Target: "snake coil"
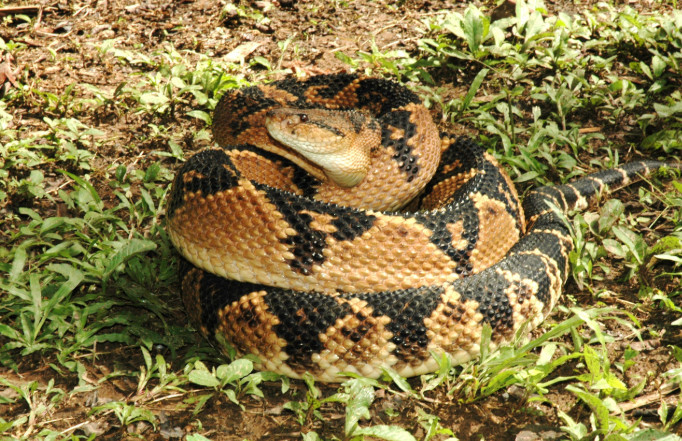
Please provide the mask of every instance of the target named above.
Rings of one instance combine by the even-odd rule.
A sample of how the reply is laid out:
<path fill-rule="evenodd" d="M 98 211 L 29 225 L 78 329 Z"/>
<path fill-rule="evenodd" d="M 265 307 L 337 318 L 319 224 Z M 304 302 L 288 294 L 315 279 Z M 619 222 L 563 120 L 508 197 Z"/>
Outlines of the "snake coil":
<path fill-rule="evenodd" d="M 183 301 L 191 319 L 205 336 L 242 354 L 251 353 L 260 359 L 259 367 L 299 379 L 307 371 L 320 381 L 342 381 L 344 371 L 377 378 L 388 367 L 407 377 L 437 370 L 436 357 L 446 352 L 458 364 L 479 355 L 483 325 L 491 326 L 493 347 L 508 343 L 522 326 L 529 330 L 540 324 L 556 304 L 567 276 L 569 254 L 573 245 L 569 230 L 556 210 L 580 209 L 606 189 L 620 187 L 657 168 L 678 165 L 647 160 L 592 174 L 566 185 L 539 188 L 527 194 L 522 208 L 511 180 L 488 153 L 471 140 L 440 134 L 415 94 L 392 81 L 342 74 L 318 76 L 303 81 L 291 79 L 225 93 L 215 111 L 213 131 L 220 148 L 201 151 L 184 164 L 174 182 L 168 210 L 168 232 L 173 243 L 187 261 L 181 276 Z M 268 114 L 277 108 L 351 110 L 370 115 L 366 123 L 349 125 L 356 132 L 376 120 L 380 127 L 380 144 L 371 149 L 373 167 L 359 184 L 349 188 L 339 187 L 319 166 L 272 138 L 264 127 Z M 410 210 L 396 211 L 409 201 Z"/>

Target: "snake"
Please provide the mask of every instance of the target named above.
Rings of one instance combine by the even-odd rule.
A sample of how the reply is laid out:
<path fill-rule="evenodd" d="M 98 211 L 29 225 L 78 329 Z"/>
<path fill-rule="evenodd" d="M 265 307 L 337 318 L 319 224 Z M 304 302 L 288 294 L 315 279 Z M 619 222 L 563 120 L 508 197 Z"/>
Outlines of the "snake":
<path fill-rule="evenodd" d="M 480 356 L 483 331 L 489 326 L 491 350 L 511 343 L 517 334 L 537 328 L 556 306 L 568 274 L 573 241 L 565 216 L 568 211 L 584 209 L 605 193 L 627 185 L 663 167 L 680 168 L 680 164 L 645 160 L 593 173 L 563 185 L 539 187 L 528 192 L 521 203 L 512 179 L 489 152 L 471 139 L 439 131 L 419 97 L 405 86 L 390 80 L 343 73 L 294 78 L 226 91 L 215 108 L 212 129 L 217 146 L 197 152 L 184 163 L 174 179 L 167 211 L 167 230 L 172 243 L 181 254 L 180 279 L 182 300 L 189 319 L 201 333 L 228 355 L 253 354 L 257 368 L 300 379 L 307 373 L 320 382 L 343 382 L 349 373 L 377 379 L 389 369 L 406 378 L 436 371 L 443 355 L 457 365 Z"/>

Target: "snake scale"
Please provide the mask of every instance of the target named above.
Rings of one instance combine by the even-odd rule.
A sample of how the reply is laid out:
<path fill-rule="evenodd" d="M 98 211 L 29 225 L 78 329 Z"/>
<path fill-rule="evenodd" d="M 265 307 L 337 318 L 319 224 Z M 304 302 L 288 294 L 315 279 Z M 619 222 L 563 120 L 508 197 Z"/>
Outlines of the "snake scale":
<path fill-rule="evenodd" d="M 584 208 L 607 188 L 618 188 L 668 164 L 655 161 L 636 162 L 586 176 L 567 185 L 542 187 L 530 192 L 521 204 L 511 180 L 488 152 L 469 139 L 440 134 L 415 93 L 391 81 L 345 74 L 315 76 L 306 80 L 288 79 L 264 85 L 228 91 L 219 102 L 214 115 L 213 134 L 221 148 L 204 150 L 189 158 L 175 178 L 168 210 L 168 232 L 173 243 L 186 260 L 181 269 L 182 297 L 189 316 L 205 336 L 242 354 L 256 354 L 260 368 L 299 378 L 307 371 L 322 382 L 343 381 L 342 371 L 376 378 L 388 367 L 405 377 L 435 371 L 439 354 L 448 354 L 456 364 L 478 356 L 484 323 L 491 327 L 493 347 L 508 343 L 522 326 L 532 329 L 542 322 L 557 302 L 568 273 L 568 256 L 574 244 L 560 212 Z M 361 149 L 370 156 L 344 176 L 345 162 L 335 169 L 319 165 L 326 160 L 283 143 L 265 126 L 275 126 L 283 119 L 286 132 L 292 119 L 341 140 L 346 135 L 359 136 Z"/>

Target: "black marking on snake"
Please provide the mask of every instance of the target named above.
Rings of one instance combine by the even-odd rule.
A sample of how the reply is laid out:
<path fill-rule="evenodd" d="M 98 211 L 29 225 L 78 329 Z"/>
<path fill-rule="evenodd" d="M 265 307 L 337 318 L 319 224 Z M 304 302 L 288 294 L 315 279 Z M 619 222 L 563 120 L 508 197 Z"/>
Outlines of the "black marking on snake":
<path fill-rule="evenodd" d="M 367 324 L 366 321 L 368 317 L 360 312 L 356 312 L 355 317 L 360 323 L 355 327 L 343 327 L 339 330 L 343 336 L 349 339 L 355 343 L 360 342 L 366 335 L 372 327 Z"/>
<path fill-rule="evenodd" d="M 604 182 L 591 178 L 585 178 L 570 184 L 565 184 L 566 186 L 572 188 L 573 192 L 579 195 L 586 194 L 595 194 L 600 192 L 600 190 L 604 188 Z"/>
<path fill-rule="evenodd" d="M 396 83 L 384 81 L 380 79 L 366 79 L 360 83 L 360 85 L 356 91 L 359 107 L 372 107 L 381 104 L 381 107 L 378 112 L 378 116 L 383 115 L 395 109 L 411 104 L 420 104 L 422 100 L 413 92 Z M 392 97 L 388 101 L 386 97 Z"/>
<path fill-rule="evenodd" d="M 478 276 L 458 280 L 452 283 L 454 290 L 461 295 L 461 301 L 475 301 L 478 305 L 478 310 L 482 316 L 481 323 L 488 323 L 493 330 L 496 337 L 508 337 L 508 333 L 514 326 L 513 311 L 509 298 L 505 292 L 512 284 L 511 281 L 506 279 L 503 275 L 498 273 L 495 266 L 494 266 L 479 274 L 486 274 L 485 277 Z"/>
<path fill-rule="evenodd" d="M 424 195 L 428 195 L 438 184 L 452 178 L 465 175 L 471 171 L 478 171 L 484 169 L 488 162 L 484 156 L 485 150 L 482 146 L 470 139 L 464 137 L 460 137 L 453 141 L 443 153 L 438 167 L 433 179 L 425 186 Z M 449 200 L 455 200 L 466 196 L 466 190 L 462 190 L 451 195 Z M 446 133 L 442 133 L 440 138 L 452 138 L 453 136 Z M 450 170 L 445 172 L 446 167 Z"/>
<path fill-rule="evenodd" d="M 274 153 L 269 152 L 252 145 L 244 145 L 236 147 L 242 151 L 251 151 L 273 162 L 282 164 L 282 168 L 288 168 L 293 170 L 292 183 L 302 192 L 302 196 L 313 199 L 317 192 L 320 181 L 311 175 L 306 171 L 293 162 L 285 158 Z"/>
<path fill-rule="evenodd" d="M 393 353 L 402 361 L 408 361 L 413 358 L 411 354 L 425 349 L 429 342 L 424 319 L 431 315 L 440 302 L 443 291 L 443 287 L 432 287 L 418 288 L 371 294 L 346 294 L 343 298 L 358 298 L 367 302 L 368 306 L 372 308 L 374 317 L 386 316 L 390 318 L 390 322 L 385 327 L 393 334 L 391 341 L 397 346 Z"/>
<path fill-rule="evenodd" d="M 381 107 L 377 112 L 377 116 L 383 115 L 397 108 L 410 104 L 418 104 L 422 102 L 415 93 L 398 84 L 380 79 L 365 78 L 358 85 L 354 93 L 358 103 L 352 108 L 375 108 L 379 103 Z M 274 85 L 300 98 L 294 105 L 301 108 L 319 107 L 308 102 L 305 94 L 312 86 L 321 99 L 331 100 L 359 78 L 354 74 L 338 74 L 319 77 L 312 77 L 304 82 L 292 78 L 274 82 Z M 350 109 L 345 107 L 338 107 L 342 109 Z M 385 97 L 391 97 L 390 101 Z"/>
<path fill-rule="evenodd" d="M 478 310 L 483 316 L 483 322 L 490 324 L 496 341 L 509 337 L 508 333 L 514 326 L 513 311 L 508 295 L 505 291 L 509 290 L 515 293 L 520 303 L 534 296 L 545 305 L 543 309 L 549 308 L 551 289 L 551 282 L 547 260 L 556 263 L 562 284 L 566 277 L 565 259 L 562 255 L 572 243 L 568 242 L 562 244 L 562 240 L 557 234 L 566 234 L 568 229 L 561 230 L 562 221 L 550 214 L 538 228 L 551 227 L 557 232 L 552 234 L 535 231 L 521 239 L 509 252 L 503 260 L 473 277 L 454 281 L 453 288 L 461 295 L 463 300 L 472 300 L 478 302 Z M 508 279 L 508 274 L 520 282 Z"/>
<path fill-rule="evenodd" d="M 336 231 L 330 235 L 338 241 L 349 241 L 354 239 L 373 227 L 376 217 L 377 216 L 370 215 L 358 210 L 353 210 L 342 216 L 338 216 L 331 222 L 334 227 L 336 227 Z"/>
<path fill-rule="evenodd" d="M 312 354 L 321 352 L 324 346 L 319 338 L 330 326 L 334 325 L 337 319 L 353 312 L 347 303 L 339 303 L 335 298 L 328 295 L 314 292 L 306 293 L 287 290 L 283 290 L 274 294 L 269 293 L 264 296 L 264 300 L 268 307 L 269 312 L 273 314 L 279 319 L 280 323 L 272 328 L 276 334 L 287 342 L 285 352 L 304 368 L 314 367 L 311 358 Z"/>
<path fill-rule="evenodd" d="M 381 144 L 386 147 L 393 147 L 395 153 L 391 158 L 398 163 L 400 169 L 404 172 L 408 174 L 408 181 L 412 181 L 414 174 L 413 167 L 417 166 L 417 162 L 418 158 L 412 154 L 412 147 L 407 143 L 417 132 L 417 128 L 415 124 L 409 121 L 412 112 L 405 110 L 396 110 L 382 116 L 380 119 L 382 127 L 382 139 Z M 392 128 L 402 127 L 404 131 L 403 137 L 399 139 L 392 139 L 393 132 Z"/>
<path fill-rule="evenodd" d="M 642 174 L 647 174 L 649 170 L 658 169 L 663 167 L 678 168 L 675 164 L 670 164 L 658 161 L 639 161 L 625 164 L 618 169 L 611 169 L 599 171 L 567 184 L 556 186 L 545 186 L 533 190 L 524 198 L 524 211 L 527 217 L 539 214 L 548 209 L 547 201 L 555 205 L 562 211 L 573 206 L 578 199 L 591 196 L 608 187 L 618 187 L 624 185 L 627 180 L 631 180 Z"/>
<path fill-rule="evenodd" d="M 347 74 L 331 75 L 326 80 L 319 77 L 312 77 L 308 80 L 304 81 L 299 81 L 294 78 L 289 78 L 271 83 L 275 86 L 297 97 L 296 101 L 288 104 L 302 109 L 309 108 L 325 108 L 318 103 L 313 103 L 309 102 L 305 94 L 314 86 L 316 95 L 325 100 L 331 100 L 358 78 L 356 76 Z M 341 109 L 349 109 L 351 108 L 338 107 Z"/>
<path fill-rule="evenodd" d="M 476 175 L 455 191 L 449 199 L 453 201 L 445 209 L 424 212 L 414 215 L 417 221 L 433 232 L 429 240 L 450 257 L 458 265 L 453 270 L 461 277 L 465 277 L 471 274 L 474 268 L 470 260 L 473 251 L 479 239 L 480 224 L 479 211 L 470 197 L 471 194 L 478 194 L 503 203 L 507 212 L 517 221 L 520 217 L 519 208 L 509 203 L 514 199 L 507 196 L 511 191 L 497 168 L 483 158 L 483 148 L 472 142 L 461 138 L 445 152 L 449 155 L 441 162 L 448 164 L 459 161 L 462 165 L 446 173 L 441 172 L 436 184 L 429 184 L 426 191 L 432 190 L 434 185 L 459 174 L 466 173 L 472 170 L 477 170 Z M 462 248 L 454 248 L 452 234 L 447 227 L 462 221 L 462 237 L 466 242 L 466 246 Z"/>
<path fill-rule="evenodd" d="M 468 138 L 460 137 L 454 141 L 443 154 L 441 161 L 434 177 L 426 186 L 423 195 L 428 195 L 439 184 L 451 178 L 467 174 L 472 170 L 476 171 L 476 175 L 450 196 L 449 201 L 467 200 L 469 193 L 477 192 L 504 203 L 505 208 L 511 217 L 517 220 L 521 217 L 518 206 L 513 203 L 514 198 L 510 196 L 512 192 L 498 167 L 489 162 L 484 156 L 485 151 L 483 147 Z M 441 137 L 449 137 L 449 134 L 441 134 Z M 458 162 L 459 166 L 452 167 L 450 166 Z M 443 172 L 446 167 L 451 169 L 447 172 Z"/>
<path fill-rule="evenodd" d="M 299 362 L 303 368 L 312 366 L 311 356 L 323 350 L 325 345 L 320 341 L 319 336 L 340 319 L 352 314 L 351 306 L 328 295 L 319 293 L 303 293 L 287 290 L 279 295 L 267 294 L 264 298 L 270 312 L 279 318 L 280 324 L 273 327 L 277 335 L 288 343 L 284 351 Z M 370 294 L 344 294 L 338 298 L 348 300 L 355 298 L 366 301 L 368 307 L 372 308 L 372 317 L 388 316 L 391 320 L 387 328 L 393 335 L 391 340 L 398 348 L 394 353 L 402 360 L 409 360 L 413 347 L 425 348 L 428 344 L 427 330 L 424 324 L 424 318 L 430 316 L 439 303 L 443 289 L 439 287 L 433 287 L 415 296 L 417 289 L 412 289 Z M 359 313 L 355 315 L 362 324 L 353 330 L 341 330 L 344 336 L 356 342 L 362 340 L 369 331 L 373 328 L 365 323 L 366 316 Z"/>
<path fill-rule="evenodd" d="M 294 206 L 280 210 L 288 224 L 296 231 L 296 235 L 279 240 L 283 243 L 291 246 L 291 252 L 295 257 L 289 260 L 289 266 L 295 271 L 305 275 L 310 274 L 313 263 L 322 263 L 325 259 L 323 252 L 326 246 L 325 239 L 327 233 L 313 229 L 310 225 L 313 219 L 308 213 L 300 213 L 300 207 Z M 277 202 L 274 197 L 272 202 Z"/>
<path fill-rule="evenodd" d="M 440 162 L 433 179 L 425 186 L 424 195 L 427 195 L 440 183 L 457 176 L 462 175 L 469 171 L 477 168 L 484 151 L 480 145 L 467 138 L 460 137 L 443 152 Z M 448 133 L 441 133 L 441 138 L 450 137 Z M 448 173 L 444 172 L 445 167 L 449 168 Z M 457 167 L 452 165 L 459 162 Z M 454 198 L 453 194 L 450 199 Z"/>
<path fill-rule="evenodd" d="M 315 178 L 306 171 L 297 165 L 292 162 L 294 173 L 292 177 L 292 181 L 297 188 L 302 191 L 303 196 L 311 199 L 317 194 L 320 181 Z"/>
<path fill-rule="evenodd" d="M 521 218 L 521 214 L 518 207 L 514 202 L 516 198 L 510 197 L 512 191 L 499 168 L 486 161 L 482 167 L 483 173 L 482 180 L 488 182 L 482 182 L 480 186 L 490 198 L 503 203 L 506 211 L 513 218 L 517 220 Z"/>
<path fill-rule="evenodd" d="M 270 289 L 271 288 L 262 285 L 244 282 L 238 282 L 233 280 L 220 277 L 207 272 L 195 270 L 187 260 L 181 259 L 179 270 L 181 281 L 193 268 L 197 274 L 193 274 L 198 284 L 199 300 L 201 307 L 201 323 L 207 328 L 209 337 L 213 335 L 218 325 L 218 314 L 220 310 L 238 300 L 243 296 L 253 292 Z M 255 328 L 259 327 L 261 324 L 255 315 L 250 314 L 250 317 L 246 317 L 248 326 Z M 187 305 L 188 308 L 195 308 L 195 305 Z"/>
<path fill-rule="evenodd" d="M 202 151 L 191 157 L 183 166 L 178 173 L 173 184 L 175 188 L 182 189 L 172 193 L 168 209 L 168 215 L 170 218 L 182 204 L 184 195 L 191 192 L 200 192 L 203 197 L 234 187 L 238 184 L 238 172 L 231 160 L 222 150 L 211 149 Z M 185 180 L 186 174 L 190 174 L 192 178 Z"/>
<path fill-rule="evenodd" d="M 328 233 L 315 229 L 310 225 L 314 218 L 309 214 L 301 212 L 305 210 L 331 216 L 331 223 L 336 227 L 336 231 L 330 235 L 339 241 L 351 240 L 361 235 L 372 227 L 376 217 L 355 209 L 336 205 L 323 203 L 309 207 L 302 205 L 301 200 L 294 195 L 262 184 L 256 184 L 256 188 L 266 192 L 268 198 L 277 208 L 291 228 L 295 230 L 297 234 L 280 240 L 280 242 L 291 246 L 291 251 L 296 258 L 289 260 L 289 266 L 295 271 L 304 275 L 309 275 L 313 264 L 320 264 L 326 260 L 323 251 L 327 246 L 326 241 Z"/>
<path fill-rule="evenodd" d="M 320 121 L 315 121 L 313 122 L 309 122 L 309 123 L 326 130 L 334 134 L 335 136 L 339 137 L 343 137 L 345 134 L 342 130 L 338 129 L 338 128 Z"/>
<path fill-rule="evenodd" d="M 427 211 L 413 215 L 417 221 L 433 232 L 429 240 L 458 264 L 453 270 L 461 277 L 466 277 L 472 274 L 474 268 L 470 260 L 473 251 L 479 239 L 480 225 L 479 212 L 469 195 L 476 194 L 503 203 L 508 214 L 518 221 L 521 215 L 517 206 L 513 204 L 514 198 L 509 196 L 512 192 L 499 170 L 483 157 L 484 150 L 475 143 L 466 139 L 458 139 L 446 152 L 447 156 L 441 160 L 441 164 L 450 164 L 460 161 L 461 165 L 446 173 L 442 171 L 442 165 L 435 184 L 429 183 L 426 188 L 426 192 L 433 190 L 434 186 L 446 179 L 475 170 L 476 174 L 453 193 L 449 200 L 454 201 L 442 210 Z M 453 247 L 453 235 L 447 227 L 462 221 L 462 237 L 466 242 L 466 246 L 459 248 Z"/>
<path fill-rule="evenodd" d="M 265 97 L 263 91 L 257 86 L 250 87 L 226 92 L 221 98 L 216 108 L 216 114 L 223 111 L 223 107 L 228 106 L 231 112 L 235 112 L 238 114 L 227 118 L 230 128 L 233 133 L 240 133 L 252 127 L 248 120 L 249 116 L 274 107 L 282 106 L 274 100 Z M 220 119 L 215 116 L 214 119 Z"/>
<path fill-rule="evenodd" d="M 306 81 L 296 81 L 295 79 L 285 80 L 278 84 L 282 85 L 287 91 L 290 86 L 292 91 L 302 91 L 296 94 L 303 97 L 305 92 L 312 86 L 314 86 L 317 95 L 324 99 L 331 99 L 335 97 L 357 79 L 356 76 L 348 74 L 339 74 L 326 79 L 319 77 L 312 77 Z"/>
<path fill-rule="evenodd" d="M 544 256 L 552 256 L 551 260 L 556 266 L 559 271 L 558 276 L 563 282 L 566 278 L 566 270 L 568 263 L 568 256 L 563 253 L 572 244 L 567 244 L 567 236 L 562 236 L 564 243 L 559 235 L 568 233 L 568 230 L 556 230 L 557 224 L 553 223 L 554 233 L 534 231 L 532 236 L 524 236 L 531 238 L 526 241 L 521 241 L 512 249 L 511 253 L 518 253 L 518 262 L 510 261 L 508 267 L 512 270 L 518 272 L 525 268 L 527 270 L 521 274 L 526 279 L 531 280 L 539 284 L 545 284 L 549 286 L 546 264 L 538 254 L 526 254 L 529 250 Z M 545 289 L 547 286 L 539 286 L 537 293 L 537 299 L 547 305 L 550 299 L 549 294 L 549 289 Z"/>
<path fill-rule="evenodd" d="M 455 206 L 450 206 L 442 211 L 438 210 L 419 213 L 412 216 L 421 224 L 432 231 L 429 240 L 452 259 L 458 265 L 452 270 L 462 277 L 469 276 L 473 268 L 470 258 L 478 240 L 479 221 L 475 211 L 475 207 L 469 199 L 463 199 Z M 463 248 L 454 248 L 452 234 L 447 227 L 461 220 L 463 224 L 462 238 L 468 244 Z"/>

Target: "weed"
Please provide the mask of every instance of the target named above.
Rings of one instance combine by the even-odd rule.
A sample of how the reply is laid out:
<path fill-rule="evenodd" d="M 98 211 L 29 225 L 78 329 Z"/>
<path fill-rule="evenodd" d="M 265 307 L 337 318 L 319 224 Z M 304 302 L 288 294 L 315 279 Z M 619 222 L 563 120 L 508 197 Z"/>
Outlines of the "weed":
<path fill-rule="evenodd" d="M 253 361 L 246 359 L 238 359 L 227 365 L 221 365 L 211 371 L 200 361 L 195 361 L 193 370 L 189 372 L 188 377 L 189 381 L 198 385 L 212 388 L 226 395 L 230 401 L 244 409 L 244 406 L 238 401 L 246 395 L 252 395 L 263 398 L 263 392 L 257 387 L 263 380 L 273 381 L 279 378 L 279 375 L 265 372 L 260 372 L 252 373 L 253 369 Z"/>

